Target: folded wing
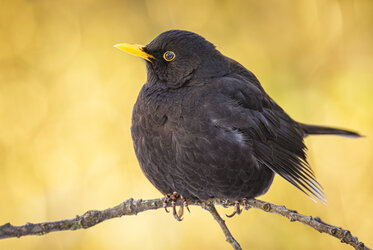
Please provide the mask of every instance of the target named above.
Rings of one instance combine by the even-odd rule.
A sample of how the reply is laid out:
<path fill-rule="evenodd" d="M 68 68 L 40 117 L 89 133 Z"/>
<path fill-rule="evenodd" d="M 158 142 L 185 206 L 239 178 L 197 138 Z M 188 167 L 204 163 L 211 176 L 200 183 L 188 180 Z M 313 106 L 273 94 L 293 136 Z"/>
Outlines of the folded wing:
<path fill-rule="evenodd" d="M 212 114 L 213 118 L 219 121 L 219 123 L 238 131 L 244 135 L 246 143 L 251 146 L 253 156 L 263 166 L 269 168 L 303 192 L 314 201 L 318 200 L 323 203 L 326 203 L 326 198 L 322 191 L 321 185 L 315 180 L 315 176 L 306 159 L 306 147 L 303 141 L 304 133 L 297 123 L 288 116 L 263 90 L 250 82 L 239 78 L 226 77 L 219 80 L 216 84 L 216 88 L 219 92 L 219 102 L 213 103 L 216 112 Z"/>

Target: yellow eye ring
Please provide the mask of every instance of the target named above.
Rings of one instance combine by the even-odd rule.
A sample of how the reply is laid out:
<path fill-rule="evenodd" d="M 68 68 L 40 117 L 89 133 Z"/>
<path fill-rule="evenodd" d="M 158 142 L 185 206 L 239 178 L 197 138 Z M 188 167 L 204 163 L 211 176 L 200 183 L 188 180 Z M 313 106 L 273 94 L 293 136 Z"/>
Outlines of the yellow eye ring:
<path fill-rule="evenodd" d="M 170 61 L 174 60 L 176 56 L 174 52 L 172 51 L 166 51 L 163 56 L 164 60 L 169 61 Z"/>

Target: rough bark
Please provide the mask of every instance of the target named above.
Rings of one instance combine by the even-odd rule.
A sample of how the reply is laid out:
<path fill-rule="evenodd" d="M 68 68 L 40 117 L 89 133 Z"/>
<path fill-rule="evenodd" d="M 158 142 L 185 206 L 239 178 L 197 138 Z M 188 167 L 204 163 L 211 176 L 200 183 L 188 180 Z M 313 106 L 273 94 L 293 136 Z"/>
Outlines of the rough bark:
<path fill-rule="evenodd" d="M 90 210 L 80 216 L 70 219 L 51 222 L 33 223 L 29 223 L 19 226 L 14 226 L 9 223 L 0 226 L 0 239 L 15 237 L 20 237 L 28 235 L 43 235 L 51 232 L 69 230 L 86 229 L 106 220 L 122 216 L 135 215 L 142 212 L 150 210 L 163 208 L 164 198 L 149 200 L 135 200 L 131 198 L 114 207 L 99 211 L 97 210 Z M 256 199 L 247 200 L 247 205 L 252 208 L 260 209 L 266 212 L 277 214 L 287 218 L 292 222 L 297 221 L 314 229 L 322 233 L 326 233 L 338 239 L 343 243 L 349 244 L 356 249 L 370 249 L 360 241 L 347 230 L 324 222 L 318 217 L 314 218 L 311 216 L 305 216 L 293 210 L 289 210 L 284 206 L 277 205 Z M 234 201 L 230 201 L 214 199 L 207 201 L 188 201 L 189 206 L 191 205 L 200 206 L 210 212 L 221 228 L 225 236 L 227 241 L 231 244 L 234 249 L 241 249 L 240 245 L 233 237 L 229 231 L 224 221 L 215 209 L 215 205 L 221 205 L 225 207 L 236 205 Z M 182 206 L 184 201 L 178 200 L 176 206 Z"/>

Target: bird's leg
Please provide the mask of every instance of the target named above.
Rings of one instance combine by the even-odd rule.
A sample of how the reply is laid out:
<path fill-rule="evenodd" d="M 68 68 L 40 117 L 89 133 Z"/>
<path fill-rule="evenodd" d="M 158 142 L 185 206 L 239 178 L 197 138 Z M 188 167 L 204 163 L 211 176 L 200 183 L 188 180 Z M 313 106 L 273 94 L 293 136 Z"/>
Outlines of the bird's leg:
<path fill-rule="evenodd" d="M 233 213 L 229 215 L 225 215 L 229 218 L 230 218 L 237 214 L 238 215 L 240 215 L 242 211 L 240 208 L 240 201 L 235 201 L 235 209 Z"/>

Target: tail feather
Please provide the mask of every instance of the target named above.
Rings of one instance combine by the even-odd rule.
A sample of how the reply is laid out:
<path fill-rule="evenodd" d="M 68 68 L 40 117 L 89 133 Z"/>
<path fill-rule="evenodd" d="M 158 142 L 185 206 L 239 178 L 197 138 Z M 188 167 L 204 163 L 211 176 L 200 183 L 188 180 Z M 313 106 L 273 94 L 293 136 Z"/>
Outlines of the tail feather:
<path fill-rule="evenodd" d="M 323 126 L 311 125 L 307 124 L 299 123 L 300 127 L 301 127 L 305 134 L 305 136 L 310 135 L 338 135 L 352 137 L 358 138 L 356 137 L 363 137 L 358 133 L 353 131 L 342 129 L 329 127 Z"/>

